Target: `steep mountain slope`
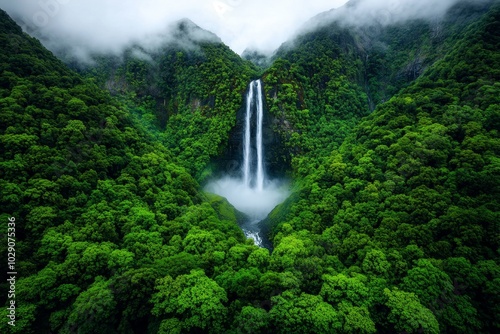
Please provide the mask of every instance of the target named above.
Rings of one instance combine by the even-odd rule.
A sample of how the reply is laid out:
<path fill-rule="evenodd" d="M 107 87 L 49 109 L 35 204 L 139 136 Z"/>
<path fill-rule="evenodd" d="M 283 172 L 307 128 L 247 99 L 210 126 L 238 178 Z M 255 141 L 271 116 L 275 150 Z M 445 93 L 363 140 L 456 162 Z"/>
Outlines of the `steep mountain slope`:
<path fill-rule="evenodd" d="M 113 99 L 90 80 L 86 80 L 70 70 L 35 40 L 27 35 L 2 11 L 0 15 L 0 111 L 1 119 L 0 194 L 1 220 L 6 222 L 10 216 L 16 218 L 15 241 L 15 269 L 18 273 L 14 298 L 2 293 L 2 303 L 15 301 L 15 327 L 1 321 L 1 333 L 25 333 L 74 332 L 77 328 L 79 333 L 118 332 L 141 332 L 149 326 L 158 329 L 159 323 L 151 313 L 152 306 L 149 301 L 154 291 L 155 280 L 168 275 L 189 274 L 190 270 L 206 268 L 208 275 L 213 269 L 213 258 L 203 255 L 205 248 L 224 254 L 233 246 L 239 245 L 249 252 L 259 249 L 251 244 L 246 245 L 231 207 L 220 198 L 205 198 L 196 182 L 186 170 L 177 164 L 170 151 L 142 127 L 127 107 Z M 7 242 L 2 242 L 1 253 L 7 255 Z M 196 277 L 212 282 L 204 274 L 198 273 Z M 2 318 L 7 319 L 7 308 L 2 307 Z M 5 281 L 1 283 L 2 291 L 9 291 Z M 2 262 L 2 270 L 12 272 L 5 267 L 7 262 Z"/>
<path fill-rule="evenodd" d="M 315 267 L 316 277 L 308 280 L 311 287 L 340 309 L 354 307 L 345 313 L 346 321 L 362 309 L 372 315 L 377 331 L 434 332 L 489 333 L 497 331 L 499 263 L 500 173 L 499 103 L 500 47 L 500 7 L 497 1 L 482 19 L 469 25 L 447 54 L 430 66 L 418 79 L 362 120 L 340 146 L 330 152 L 323 162 L 313 159 L 299 165 L 298 173 L 303 176 L 300 190 L 271 214 L 270 223 L 279 223 L 274 239 L 275 249 L 283 249 L 288 244 L 312 242 L 321 252 L 333 271 L 324 277 L 318 263 Z M 348 284 L 358 284 L 369 289 L 369 300 L 363 301 L 348 296 Z M 303 142 L 315 139 L 314 131 L 301 132 Z M 413 301 L 430 310 L 433 316 L 417 308 Z M 295 261 L 304 261 L 313 253 L 305 253 Z M 376 305 L 384 300 L 388 308 L 381 310 Z M 406 299 L 407 307 L 400 303 L 399 298 Z M 291 107 L 283 110 L 298 113 Z M 352 326 L 361 326 L 361 319 Z"/>
<path fill-rule="evenodd" d="M 236 124 L 236 111 L 241 107 L 243 96 L 250 78 L 256 74 L 256 70 L 251 63 L 243 60 L 220 41 L 218 37 L 200 28 L 188 20 L 181 20 L 168 29 L 169 35 L 157 37 L 162 42 L 140 44 L 129 47 L 121 56 L 95 55 L 94 64 L 89 66 L 75 65 L 85 75 L 95 78 L 101 87 L 118 96 L 140 115 L 142 120 L 152 130 L 160 133 L 165 143 L 178 158 L 179 163 L 185 167 L 200 180 L 205 179 L 212 171 L 206 167 L 211 159 L 220 155 L 226 149 L 230 131 Z"/>
<path fill-rule="evenodd" d="M 95 66 L 81 70 L 84 77 L 70 70 L 0 11 L 0 193 L 1 221 L 16 216 L 16 327 L 0 322 L 1 333 L 378 333 L 494 333 L 499 331 L 499 233 L 500 127 L 499 92 L 500 6 L 498 1 L 465 2 L 453 8 L 437 36 L 433 25 L 422 21 L 377 28 L 372 39 L 370 29 L 332 23 L 300 36 L 292 46 L 284 47 L 263 77 L 268 106 L 285 146 L 276 158 L 291 164 L 295 183 L 294 194 L 268 217 L 274 246 L 273 253 L 246 240 L 236 224 L 238 215 L 222 197 L 202 194 L 195 179 L 203 180 L 209 160 L 220 155 L 243 102 L 243 93 L 255 70 L 212 36 L 186 21 L 178 23 L 180 44 L 161 45 L 156 50 L 134 45 L 121 58 L 97 57 Z M 5 320 L 9 310 L 3 306 L 0 315 Z M 6 255 L 6 242 L 0 248 Z"/>
<path fill-rule="evenodd" d="M 295 39 L 284 44 L 276 53 L 274 63 L 263 75 L 270 112 L 277 118 L 276 130 L 287 145 L 284 163 L 291 163 L 294 156 L 293 169 L 296 174 L 304 176 L 309 172 L 303 168 L 303 160 L 309 158 L 317 161 L 339 146 L 360 118 L 370 113 L 378 104 L 387 100 L 422 74 L 425 69 L 450 51 L 470 23 L 475 21 L 491 7 L 491 0 L 474 2 L 468 1 L 455 5 L 441 18 L 385 22 L 379 17 L 364 16 L 361 22 L 349 22 L 347 18 L 356 15 L 360 1 L 351 1 L 345 7 L 320 15 L 312 20 Z"/>

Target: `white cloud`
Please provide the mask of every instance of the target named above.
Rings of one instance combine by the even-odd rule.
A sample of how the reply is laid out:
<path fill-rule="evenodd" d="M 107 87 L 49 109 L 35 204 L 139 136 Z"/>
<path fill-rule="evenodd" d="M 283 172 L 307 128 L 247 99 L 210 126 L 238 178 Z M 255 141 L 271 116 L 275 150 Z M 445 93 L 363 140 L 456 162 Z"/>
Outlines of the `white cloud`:
<path fill-rule="evenodd" d="M 240 54 L 248 47 L 254 48 L 267 52 L 272 52 L 293 35 L 312 17 L 319 13 L 342 6 L 348 0 L 15 0 L 0 0 L 0 7 L 16 18 L 20 22 L 39 27 L 36 36 L 46 36 L 54 45 L 45 40 L 46 46 L 53 49 L 62 45 L 71 46 L 76 54 L 84 54 L 89 51 L 118 51 L 132 41 L 146 40 L 161 32 L 167 32 L 168 24 L 183 18 L 188 18 L 201 27 L 218 35 L 224 43 Z M 413 17 L 424 17 L 444 12 L 455 0 L 361 0 L 357 11 L 341 11 L 341 17 L 352 22 L 361 22 L 374 16 L 386 22 Z"/>
<path fill-rule="evenodd" d="M 402 21 L 410 19 L 416 19 L 440 17 L 455 3 L 460 0 L 374 0 L 359 1 L 354 6 L 347 6 L 346 11 L 341 13 L 341 18 L 351 23 L 358 23 L 373 19 L 383 24 L 393 23 L 398 21 Z M 477 0 L 469 0 L 472 1 L 479 1 Z"/>
<path fill-rule="evenodd" d="M 237 53 L 241 53 L 246 47 L 250 46 L 270 51 L 275 49 L 290 36 L 295 30 L 312 16 L 320 12 L 343 5 L 347 0 L 219 0 L 37 0 L 0 0 L 0 7 L 16 18 L 19 22 L 38 27 L 39 34 L 49 37 L 51 41 L 58 43 L 66 43 L 79 50 L 104 50 L 117 51 L 132 40 L 142 40 L 149 36 L 167 29 L 168 24 L 183 18 L 189 18 L 199 26 L 216 34 Z"/>

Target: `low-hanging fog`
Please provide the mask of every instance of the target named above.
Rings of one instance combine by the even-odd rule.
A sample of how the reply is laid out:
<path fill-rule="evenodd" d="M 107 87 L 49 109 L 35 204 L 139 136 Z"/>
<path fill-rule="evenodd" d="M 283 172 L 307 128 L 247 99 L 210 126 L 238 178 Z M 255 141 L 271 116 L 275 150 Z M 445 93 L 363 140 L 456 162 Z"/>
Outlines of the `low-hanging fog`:
<path fill-rule="evenodd" d="M 91 53 L 118 53 L 131 43 L 151 40 L 151 36 L 168 33 L 168 26 L 181 19 L 188 18 L 202 28 L 214 33 L 235 52 L 240 54 L 248 47 L 271 52 L 291 36 L 292 32 L 311 17 L 320 12 L 343 5 L 348 0 L 275 0 L 271 1 L 263 0 L 125 0 L 0 0 L 0 8 L 6 11 L 26 30 L 32 35 L 41 39 L 45 46 L 52 50 L 71 49 L 74 55 L 84 57 Z"/>
<path fill-rule="evenodd" d="M 224 197 L 238 210 L 248 215 L 251 220 L 262 220 L 279 204 L 285 200 L 289 194 L 287 181 L 273 180 L 267 181 L 263 190 L 258 190 L 245 185 L 240 178 L 226 176 L 208 183 L 205 189 L 210 192 L 217 194 Z"/>
<path fill-rule="evenodd" d="M 348 0 L 252 0 L 186 0 L 182 1 L 168 0 L 89 0 L 85 1 L 71 0 L 0 0 L 0 8 L 7 11 L 28 33 L 42 40 L 45 46 L 54 51 L 64 49 L 83 59 L 91 53 L 119 53 L 132 43 L 154 41 L 154 36 L 168 34 L 169 26 L 174 22 L 186 17 L 201 27 L 219 36 L 231 49 L 240 54 L 247 48 L 258 50 L 265 54 L 270 54 L 284 42 L 288 40 L 314 15 L 314 25 L 320 24 L 333 18 L 340 17 L 347 22 L 361 24 L 374 18 L 386 23 L 413 18 L 424 18 L 438 15 L 460 0 L 352 0 L 347 4 L 348 10 L 343 9 L 332 15 L 330 10 L 346 4 Z M 325 11 L 325 15 L 317 15 Z"/>

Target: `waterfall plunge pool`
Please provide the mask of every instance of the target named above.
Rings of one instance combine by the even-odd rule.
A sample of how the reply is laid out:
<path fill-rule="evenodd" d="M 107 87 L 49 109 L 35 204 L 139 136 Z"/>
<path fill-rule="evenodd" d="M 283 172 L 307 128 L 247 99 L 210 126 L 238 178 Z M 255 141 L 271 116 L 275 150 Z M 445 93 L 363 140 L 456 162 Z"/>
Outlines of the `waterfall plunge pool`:
<path fill-rule="evenodd" d="M 253 188 L 248 186 L 242 179 L 227 177 L 222 178 L 208 183 L 205 189 L 210 192 L 226 198 L 230 204 L 234 206 L 239 211 L 243 213 L 247 216 L 247 220 L 239 225 L 248 239 L 252 238 L 256 244 L 262 247 L 269 243 L 267 237 L 261 233 L 259 224 L 276 206 L 284 201 L 289 196 L 288 183 L 284 181 L 268 180 L 265 184 L 262 189 Z"/>

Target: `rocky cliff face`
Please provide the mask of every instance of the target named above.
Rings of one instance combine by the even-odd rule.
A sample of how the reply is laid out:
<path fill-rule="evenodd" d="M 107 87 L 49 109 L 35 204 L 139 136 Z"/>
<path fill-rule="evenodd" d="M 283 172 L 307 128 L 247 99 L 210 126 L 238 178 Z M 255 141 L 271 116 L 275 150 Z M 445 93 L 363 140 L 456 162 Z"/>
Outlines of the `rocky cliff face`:
<path fill-rule="evenodd" d="M 276 117 L 269 113 L 268 107 L 265 98 L 264 101 L 263 138 L 264 154 L 264 162 L 266 174 L 269 178 L 275 178 L 284 176 L 286 172 L 290 167 L 286 149 L 281 138 L 276 132 L 276 124 L 279 123 Z M 245 102 L 236 112 L 236 124 L 230 132 L 227 147 L 223 154 L 214 161 L 218 167 L 219 173 L 225 173 L 232 177 L 240 177 L 242 168 L 243 144 L 246 106 Z M 255 128 L 255 119 L 252 119 L 251 128 Z M 255 143 L 252 142 L 252 151 L 256 152 Z"/>

